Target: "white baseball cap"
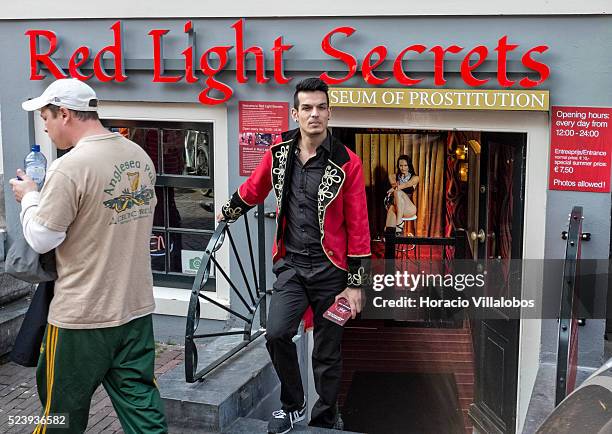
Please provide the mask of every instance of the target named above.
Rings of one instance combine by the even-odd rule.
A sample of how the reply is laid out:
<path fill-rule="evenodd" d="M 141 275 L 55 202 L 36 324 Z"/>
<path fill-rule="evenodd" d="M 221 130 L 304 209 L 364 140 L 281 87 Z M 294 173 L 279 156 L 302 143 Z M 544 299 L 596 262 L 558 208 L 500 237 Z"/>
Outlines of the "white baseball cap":
<path fill-rule="evenodd" d="M 97 97 L 94 90 L 87 84 L 79 80 L 71 78 L 59 79 L 49 85 L 39 97 L 31 99 L 22 103 L 22 108 L 27 111 L 33 111 L 38 110 L 49 104 L 77 111 L 97 111 Z"/>

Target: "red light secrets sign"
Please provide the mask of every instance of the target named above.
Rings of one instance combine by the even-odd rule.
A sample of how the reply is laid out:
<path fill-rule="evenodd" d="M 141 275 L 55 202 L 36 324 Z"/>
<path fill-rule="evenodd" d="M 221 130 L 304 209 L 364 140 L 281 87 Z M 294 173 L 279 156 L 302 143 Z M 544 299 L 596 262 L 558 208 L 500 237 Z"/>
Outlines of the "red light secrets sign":
<path fill-rule="evenodd" d="M 551 144 L 549 182 L 549 190 L 561 190 L 606 193 L 610 192 L 610 172 L 612 148 L 612 108 L 567 107 L 553 106 L 551 110 Z"/>
<path fill-rule="evenodd" d="M 392 52 L 384 45 L 362 48 L 370 50 L 362 56 L 347 49 L 347 39 L 358 38 L 356 27 L 344 26 L 332 29 L 322 37 L 320 45 L 324 58 L 343 63 L 345 71 L 323 71 L 319 77 L 330 85 L 337 85 L 352 79 L 360 70 L 364 83 L 377 87 L 391 80 L 405 87 L 415 86 L 426 78 L 414 69 L 414 61 L 433 60 L 433 83 L 440 88 L 447 83 L 445 65 L 447 60 L 460 61 L 460 77 L 469 87 L 479 87 L 494 79 L 503 88 L 534 88 L 545 82 L 550 74 L 550 68 L 544 61 L 548 45 L 521 46 L 512 42 L 508 35 L 500 35 L 496 42 L 490 41 L 489 45 L 463 46 L 452 44 L 427 46 L 413 41 L 406 41 L 404 48 L 397 52 Z M 294 78 L 285 74 L 283 56 L 293 48 L 292 44 L 285 43 L 282 34 L 267 43 L 272 47 L 267 50 L 258 45 L 249 45 L 246 41 L 246 20 L 240 19 L 232 24 L 233 33 L 224 44 L 196 48 L 196 30 L 192 21 L 185 22 L 180 53 L 171 51 L 164 38 L 177 38 L 169 29 L 151 29 L 147 35 L 151 37 L 153 68 L 152 83 L 199 83 L 201 90 L 197 98 L 202 104 L 213 105 L 227 102 L 235 92 L 229 83 L 222 81 L 219 75 L 235 61 L 235 79 L 240 85 L 248 82 L 246 62 L 247 55 L 255 60 L 255 82 L 261 86 L 269 82 L 284 85 Z M 56 63 L 60 39 L 55 32 L 45 29 L 29 29 L 24 34 L 29 38 L 30 80 L 42 80 L 47 76 L 40 71 L 44 68 L 56 78 L 74 77 L 85 81 L 94 78 L 102 82 L 124 82 L 129 78 L 125 70 L 124 47 L 129 41 L 123 37 L 122 22 L 117 20 L 111 27 L 112 33 L 110 43 L 99 50 L 92 50 L 87 44 L 68 50 L 67 66 Z M 523 76 L 508 77 L 508 60 L 511 55 L 516 56 L 527 71 Z M 496 63 L 496 79 L 477 69 L 484 63 L 492 60 Z M 170 71 L 166 70 L 166 56 L 180 63 L 181 67 Z M 386 61 L 393 62 L 392 77 L 386 76 L 381 65 Z"/>

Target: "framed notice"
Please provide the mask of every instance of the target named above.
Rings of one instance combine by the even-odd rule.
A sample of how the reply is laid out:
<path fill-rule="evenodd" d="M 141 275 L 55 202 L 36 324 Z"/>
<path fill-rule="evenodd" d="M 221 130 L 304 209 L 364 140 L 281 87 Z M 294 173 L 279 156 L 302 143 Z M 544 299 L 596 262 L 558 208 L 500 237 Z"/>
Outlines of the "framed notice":
<path fill-rule="evenodd" d="M 571 107 L 553 106 L 551 110 L 551 146 L 549 176 L 549 190 L 564 190 L 606 193 L 610 193 L 610 172 L 612 148 L 612 108 Z"/>
<path fill-rule="evenodd" d="M 239 101 L 239 135 L 238 140 L 239 142 L 240 176 L 249 176 L 254 169 L 258 165 L 269 146 L 278 141 L 280 134 L 288 129 L 289 104 L 285 102 L 271 102 Z"/>

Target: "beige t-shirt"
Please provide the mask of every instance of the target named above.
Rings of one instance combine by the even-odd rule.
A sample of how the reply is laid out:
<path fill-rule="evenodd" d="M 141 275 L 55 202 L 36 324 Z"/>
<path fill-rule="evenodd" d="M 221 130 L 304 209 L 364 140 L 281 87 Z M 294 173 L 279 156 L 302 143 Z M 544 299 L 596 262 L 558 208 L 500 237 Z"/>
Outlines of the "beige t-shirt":
<path fill-rule="evenodd" d="M 48 322 L 58 327 L 80 329 L 118 326 L 153 312 L 155 306 L 153 295 L 149 245 L 156 199 L 154 188 L 156 176 L 153 163 L 142 148 L 117 133 L 85 137 L 68 153 L 51 164 L 33 220 L 52 230 L 66 232 L 66 239 L 56 249 L 58 278 L 55 285 L 55 292 L 50 307 Z"/>

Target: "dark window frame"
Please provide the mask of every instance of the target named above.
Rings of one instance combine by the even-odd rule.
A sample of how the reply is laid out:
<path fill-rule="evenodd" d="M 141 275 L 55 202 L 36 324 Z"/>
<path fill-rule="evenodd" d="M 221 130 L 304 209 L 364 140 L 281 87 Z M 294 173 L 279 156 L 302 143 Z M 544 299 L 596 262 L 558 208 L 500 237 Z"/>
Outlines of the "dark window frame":
<path fill-rule="evenodd" d="M 164 174 L 163 171 L 157 174 L 155 187 L 163 188 L 164 194 L 159 200 L 163 200 L 164 226 L 153 226 L 153 232 L 163 232 L 168 246 L 170 245 L 170 234 L 186 234 L 211 235 L 215 230 L 178 228 L 170 226 L 168 197 L 167 188 L 214 188 L 214 123 L 209 121 L 198 122 L 188 121 L 167 121 L 161 120 L 157 121 L 126 119 L 100 119 L 104 126 L 108 128 L 130 128 L 153 129 L 158 131 L 157 167 L 163 169 L 163 141 L 162 130 L 194 130 L 208 133 L 208 175 L 204 176 L 190 175 Z M 154 285 L 159 286 L 191 289 L 195 276 L 187 275 L 170 270 L 170 254 L 165 254 L 165 271 L 153 270 Z M 215 291 L 215 281 L 212 275 L 206 286 L 208 291 Z"/>

